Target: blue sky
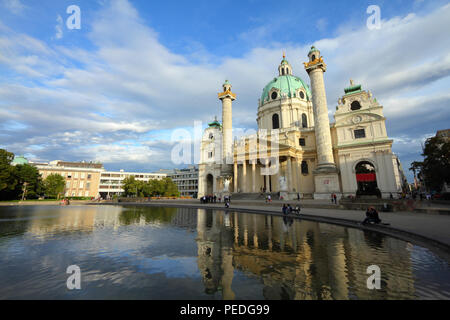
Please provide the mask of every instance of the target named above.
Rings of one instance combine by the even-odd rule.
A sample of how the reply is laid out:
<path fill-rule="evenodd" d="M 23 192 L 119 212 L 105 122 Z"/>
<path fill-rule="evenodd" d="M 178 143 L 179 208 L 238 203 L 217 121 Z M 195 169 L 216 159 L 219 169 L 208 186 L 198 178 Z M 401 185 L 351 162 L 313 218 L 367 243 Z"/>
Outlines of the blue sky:
<path fill-rule="evenodd" d="M 338 99 L 351 78 L 373 94 L 383 106 L 389 136 L 395 140 L 393 150 L 399 155 L 406 172 L 411 161 L 420 159 L 420 144 L 437 130 L 449 128 L 450 86 L 450 39 L 445 31 L 450 29 L 450 7 L 447 1 L 282 1 L 140 1 L 134 0 L 54 1 L 0 0 L 0 147 L 35 160 L 99 160 L 110 170 L 150 171 L 177 166 L 170 162 L 171 134 L 177 128 L 192 130 L 194 120 L 207 122 L 220 113 L 220 103 L 215 96 L 225 79 L 230 79 L 238 98 L 233 106 L 233 123 L 235 127 L 256 128 L 257 101 L 263 88 L 276 74 L 283 49 L 297 74 L 308 83 L 308 77 L 301 65 L 311 44 L 318 46 L 328 65 L 325 81 L 331 119 Z M 78 5 L 81 10 L 81 30 L 70 30 L 65 26 L 68 5 Z M 368 5 L 378 5 L 381 9 L 382 24 L 380 30 L 367 30 Z"/>

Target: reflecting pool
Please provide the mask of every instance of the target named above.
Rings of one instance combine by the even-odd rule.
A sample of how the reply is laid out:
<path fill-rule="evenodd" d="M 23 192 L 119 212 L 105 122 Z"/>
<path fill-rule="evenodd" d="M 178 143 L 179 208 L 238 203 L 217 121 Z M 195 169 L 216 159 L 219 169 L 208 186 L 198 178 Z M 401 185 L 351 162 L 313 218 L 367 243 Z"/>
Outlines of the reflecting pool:
<path fill-rule="evenodd" d="M 241 213 L 228 213 L 218 210 L 116 206 L 38 206 L 34 207 L 0 207 L 0 299 L 450 299 L 450 265 L 427 249 L 381 234 L 327 224 L 272 216 Z M 381 290 L 367 289 L 367 268 L 372 265 L 379 265 L 381 273 Z M 81 290 L 68 290 L 66 283 L 70 275 L 65 272 L 70 265 L 80 266 L 81 274 Z"/>

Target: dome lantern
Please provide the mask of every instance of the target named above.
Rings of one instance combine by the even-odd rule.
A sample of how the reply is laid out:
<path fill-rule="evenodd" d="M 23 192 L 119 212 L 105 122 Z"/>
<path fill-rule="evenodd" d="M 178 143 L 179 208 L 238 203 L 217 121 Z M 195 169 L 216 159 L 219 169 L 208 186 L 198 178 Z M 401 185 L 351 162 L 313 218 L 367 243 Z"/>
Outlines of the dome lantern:
<path fill-rule="evenodd" d="M 292 75 L 292 67 L 286 59 L 285 53 L 283 51 L 283 58 L 278 68 L 279 74 L 279 76 Z"/>

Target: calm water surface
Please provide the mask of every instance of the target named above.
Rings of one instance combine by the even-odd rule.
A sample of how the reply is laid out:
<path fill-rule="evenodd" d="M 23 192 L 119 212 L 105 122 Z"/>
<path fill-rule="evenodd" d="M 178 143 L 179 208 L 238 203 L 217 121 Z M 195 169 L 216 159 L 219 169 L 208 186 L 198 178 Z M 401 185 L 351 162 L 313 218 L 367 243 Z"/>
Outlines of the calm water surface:
<path fill-rule="evenodd" d="M 450 299 L 450 269 L 448 264 L 428 250 L 410 243 L 379 234 L 327 224 L 260 215 L 193 209 L 105 206 L 83 206 L 55 207 L 0 207 L 0 299 L 315 299 Z M 367 279 L 366 268 L 371 265 L 378 265 L 381 270 L 381 290 L 368 290 L 366 283 Z M 81 290 L 68 290 L 65 283 L 70 275 L 65 271 L 72 264 L 81 268 Z"/>

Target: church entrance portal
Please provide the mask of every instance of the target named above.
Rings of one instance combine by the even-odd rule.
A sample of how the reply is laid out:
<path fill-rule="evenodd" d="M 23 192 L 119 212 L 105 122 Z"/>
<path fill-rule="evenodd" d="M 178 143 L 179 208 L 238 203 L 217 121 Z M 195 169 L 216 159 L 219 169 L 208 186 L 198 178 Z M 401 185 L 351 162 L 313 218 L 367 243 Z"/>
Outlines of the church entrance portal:
<path fill-rule="evenodd" d="M 206 191 L 206 195 L 213 195 L 213 179 L 214 179 L 212 175 L 210 174 L 208 174 L 206 178 L 206 187 L 207 185 Z"/>
<path fill-rule="evenodd" d="M 357 164 L 355 169 L 356 173 L 356 178 L 358 187 L 357 192 L 357 196 L 363 196 L 370 195 L 381 196 L 380 192 L 377 186 L 377 182 L 375 168 L 370 162 L 366 161 L 362 161 Z"/>

